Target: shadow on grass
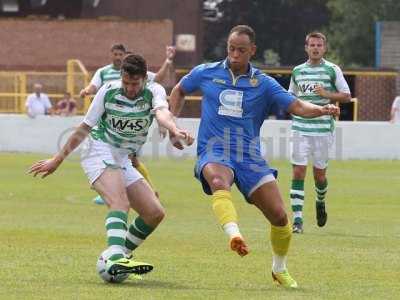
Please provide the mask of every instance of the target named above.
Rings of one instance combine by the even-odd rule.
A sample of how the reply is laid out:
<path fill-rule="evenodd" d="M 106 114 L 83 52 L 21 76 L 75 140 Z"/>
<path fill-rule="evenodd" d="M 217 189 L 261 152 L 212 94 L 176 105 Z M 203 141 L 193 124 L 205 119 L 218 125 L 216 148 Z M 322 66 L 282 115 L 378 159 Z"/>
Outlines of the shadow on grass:
<path fill-rule="evenodd" d="M 331 232 L 323 231 L 325 232 L 320 231 L 322 232 L 310 232 L 304 233 L 304 235 L 315 236 L 337 237 L 346 237 L 363 239 L 368 238 L 366 239 L 373 238 L 380 238 L 384 237 L 383 235 L 369 234 L 359 234 L 340 232 Z"/>
<path fill-rule="evenodd" d="M 100 287 L 114 288 L 123 289 L 127 288 L 132 289 L 130 288 L 147 289 L 163 289 L 188 290 L 193 289 L 193 287 L 184 285 L 174 282 L 163 281 L 155 280 L 150 280 L 144 279 L 146 280 L 127 280 L 120 284 L 116 284 L 101 282 L 103 281 L 93 282 L 91 280 L 90 284 Z"/>
<path fill-rule="evenodd" d="M 181 284 L 177 282 L 164 281 L 156 280 L 151 280 L 143 279 L 145 280 L 137 281 L 134 280 L 126 281 L 126 287 L 130 287 L 129 288 L 133 287 L 141 289 L 147 289 L 151 290 L 156 289 L 161 289 L 182 290 L 189 290 L 193 289 L 193 287 Z"/>
<path fill-rule="evenodd" d="M 280 294 L 283 293 L 298 293 L 303 294 L 308 292 L 307 289 L 302 288 L 294 289 L 286 289 L 282 287 L 271 285 L 267 282 L 265 286 L 253 286 L 253 287 L 238 285 L 233 286 L 210 287 L 186 284 L 184 284 L 177 282 L 154 280 L 142 280 L 138 281 L 132 280 L 128 280 L 121 284 L 110 284 L 99 282 L 93 284 L 99 287 L 106 287 L 122 289 L 132 289 L 132 288 L 144 290 L 183 290 L 203 291 L 226 292 L 230 292 L 235 291 L 242 292 L 257 293 L 261 292 L 276 293 Z"/>

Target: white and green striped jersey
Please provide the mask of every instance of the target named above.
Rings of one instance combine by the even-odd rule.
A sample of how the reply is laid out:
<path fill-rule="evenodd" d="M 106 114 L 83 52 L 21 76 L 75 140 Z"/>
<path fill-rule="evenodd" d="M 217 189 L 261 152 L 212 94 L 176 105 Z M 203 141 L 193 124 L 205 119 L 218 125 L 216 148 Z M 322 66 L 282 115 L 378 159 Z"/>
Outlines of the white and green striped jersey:
<path fill-rule="evenodd" d="M 128 153 L 136 153 L 146 141 L 149 129 L 153 119 L 155 110 L 161 108 L 168 108 L 165 89 L 160 85 L 154 82 L 148 82 L 140 94 L 134 99 L 130 99 L 126 97 L 120 80 L 109 83 L 100 88 L 93 100 L 83 122 L 92 128 L 91 133 L 91 137 L 97 140 L 101 140 L 106 143 L 114 147 L 127 150 Z"/>
<path fill-rule="evenodd" d="M 330 103 L 330 100 L 322 97 L 315 93 L 314 89 L 316 85 L 320 85 L 324 87 L 324 89 L 330 92 L 341 92 L 350 94 L 350 90 L 341 70 L 337 65 L 323 59 L 319 65 L 312 65 L 307 62 L 297 66 L 293 70 L 289 88 L 289 92 L 295 95 L 300 99 L 317 105 L 325 105 Z M 334 120 L 332 116 L 323 116 L 312 118 L 306 118 L 293 115 L 292 130 L 297 131 L 303 135 L 321 136 L 331 134 L 334 130 Z"/>
<path fill-rule="evenodd" d="M 121 75 L 120 70 L 115 68 L 113 64 L 110 64 L 98 69 L 95 73 L 90 83 L 92 85 L 96 86 L 97 90 L 98 89 L 103 85 L 107 83 L 112 81 L 121 79 Z M 147 80 L 150 81 L 154 81 L 155 76 L 156 74 L 152 72 L 147 72 Z"/>

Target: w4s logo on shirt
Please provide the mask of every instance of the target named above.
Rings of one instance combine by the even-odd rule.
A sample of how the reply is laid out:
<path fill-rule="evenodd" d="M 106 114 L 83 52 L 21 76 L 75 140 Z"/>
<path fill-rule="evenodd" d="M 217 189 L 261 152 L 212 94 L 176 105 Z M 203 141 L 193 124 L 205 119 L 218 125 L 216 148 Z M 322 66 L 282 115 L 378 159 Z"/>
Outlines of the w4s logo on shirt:
<path fill-rule="evenodd" d="M 316 86 L 321 84 L 314 82 L 312 83 L 307 83 L 299 84 L 299 89 L 302 91 L 300 92 L 307 93 L 313 93 L 315 89 Z"/>
<path fill-rule="evenodd" d="M 123 119 L 112 117 L 113 118 L 109 119 L 109 123 L 113 129 L 117 131 L 117 132 L 128 133 L 135 132 L 135 133 L 146 130 L 149 124 L 149 120 L 145 119 Z"/>

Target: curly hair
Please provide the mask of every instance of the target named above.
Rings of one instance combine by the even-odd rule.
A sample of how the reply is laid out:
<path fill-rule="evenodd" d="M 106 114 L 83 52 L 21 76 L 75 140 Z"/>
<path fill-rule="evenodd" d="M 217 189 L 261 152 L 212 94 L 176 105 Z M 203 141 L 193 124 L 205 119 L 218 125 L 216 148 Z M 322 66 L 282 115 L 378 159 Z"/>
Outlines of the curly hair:
<path fill-rule="evenodd" d="M 130 76 L 141 75 L 139 76 L 146 77 L 147 73 L 147 64 L 145 60 L 142 56 L 135 54 L 128 54 L 123 58 L 121 68 L 121 72 L 127 73 Z"/>

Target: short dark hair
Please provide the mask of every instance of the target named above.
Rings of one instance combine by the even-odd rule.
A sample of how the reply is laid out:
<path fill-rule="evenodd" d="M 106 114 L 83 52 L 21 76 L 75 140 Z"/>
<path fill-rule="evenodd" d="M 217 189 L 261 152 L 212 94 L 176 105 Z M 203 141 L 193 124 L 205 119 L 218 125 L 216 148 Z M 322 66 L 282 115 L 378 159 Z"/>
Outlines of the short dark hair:
<path fill-rule="evenodd" d="M 318 38 L 323 40 L 325 45 L 327 44 L 327 40 L 326 36 L 322 33 L 320 32 L 314 31 L 308 34 L 307 35 L 305 39 L 305 45 L 307 45 L 310 38 Z"/>
<path fill-rule="evenodd" d="M 255 32 L 250 26 L 246 25 L 237 25 L 232 28 L 229 34 L 229 36 L 234 33 L 241 34 L 246 34 L 249 38 L 251 42 L 251 43 L 255 43 L 256 39 L 256 35 Z"/>
<path fill-rule="evenodd" d="M 110 51 L 116 50 L 120 50 L 121 51 L 126 52 L 126 49 L 124 45 L 122 44 L 113 44 L 111 47 Z"/>
<path fill-rule="evenodd" d="M 121 68 L 121 73 L 126 73 L 130 76 L 141 75 L 139 76 L 146 77 L 147 73 L 147 64 L 145 60 L 142 56 L 135 54 L 128 54 L 123 58 Z"/>

